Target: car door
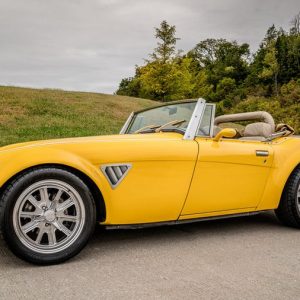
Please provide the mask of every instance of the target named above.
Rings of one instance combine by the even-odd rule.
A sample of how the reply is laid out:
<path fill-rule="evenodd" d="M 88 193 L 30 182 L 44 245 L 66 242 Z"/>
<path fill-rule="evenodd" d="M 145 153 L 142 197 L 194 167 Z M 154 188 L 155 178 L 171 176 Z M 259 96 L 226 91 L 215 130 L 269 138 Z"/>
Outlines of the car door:
<path fill-rule="evenodd" d="M 214 116 L 215 106 L 211 104 L 206 104 L 194 139 L 199 146 L 199 150 L 192 180 L 187 198 L 179 218 L 184 219 L 251 211 L 255 210 L 262 196 L 272 164 L 273 158 L 273 150 L 271 144 L 258 141 L 250 140 L 228 139 L 224 138 L 217 141 L 213 140 L 214 120 Z"/>
<path fill-rule="evenodd" d="M 188 218 L 195 214 L 221 214 L 222 212 L 247 211 L 254 210 L 258 204 L 264 190 L 272 162 L 273 158 L 273 152 L 272 147 L 268 144 L 257 141 L 245 141 L 230 139 L 222 139 L 217 142 L 210 138 L 196 137 L 196 140 L 199 145 L 199 152 L 189 193 L 184 207 L 181 214 L 181 218 Z"/>

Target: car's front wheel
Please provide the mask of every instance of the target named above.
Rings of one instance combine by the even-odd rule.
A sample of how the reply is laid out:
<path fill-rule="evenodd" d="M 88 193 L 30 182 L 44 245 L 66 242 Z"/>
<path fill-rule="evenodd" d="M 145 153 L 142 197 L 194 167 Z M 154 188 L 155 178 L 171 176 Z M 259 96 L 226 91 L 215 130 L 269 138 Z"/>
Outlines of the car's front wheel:
<path fill-rule="evenodd" d="M 1 228 L 3 235 L 9 246 L 16 255 L 28 261 L 38 264 L 52 264 L 61 262 L 66 260 L 77 254 L 86 244 L 94 228 L 96 221 L 96 217 L 94 201 L 88 188 L 81 179 L 72 173 L 62 169 L 50 168 L 39 168 L 26 172 L 11 182 L 2 195 L 0 207 L 2 211 L 1 224 Z"/>

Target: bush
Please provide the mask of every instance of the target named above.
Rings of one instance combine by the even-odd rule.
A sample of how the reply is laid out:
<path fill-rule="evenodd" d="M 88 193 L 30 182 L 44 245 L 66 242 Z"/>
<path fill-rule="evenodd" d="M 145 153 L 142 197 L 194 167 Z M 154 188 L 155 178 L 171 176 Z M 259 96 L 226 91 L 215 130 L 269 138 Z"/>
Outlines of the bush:
<path fill-rule="evenodd" d="M 292 104 L 300 104 L 300 79 L 296 80 L 298 81 L 292 80 L 288 83 L 283 85 L 281 88 L 281 95 L 280 99 L 283 104 L 291 105 Z"/>

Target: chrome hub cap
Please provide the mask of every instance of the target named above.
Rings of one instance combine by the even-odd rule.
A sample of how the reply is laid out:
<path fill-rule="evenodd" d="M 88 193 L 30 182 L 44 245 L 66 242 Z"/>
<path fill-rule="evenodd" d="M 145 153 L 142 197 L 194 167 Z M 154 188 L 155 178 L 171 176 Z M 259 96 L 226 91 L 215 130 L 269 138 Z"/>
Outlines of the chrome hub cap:
<path fill-rule="evenodd" d="M 67 183 L 57 180 L 44 180 L 33 184 L 26 189 L 18 198 L 13 213 L 13 223 L 15 231 L 20 240 L 25 246 L 38 253 L 55 253 L 63 250 L 69 247 L 77 239 L 81 232 L 85 221 L 85 211 L 83 202 L 81 197 L 77 191 Z"/>
<path fill-rule="evenodd" d="M 46 221 L 49 222 L 53 222 L 56 218 L 56 212 L 53 210 L 49 210 L 45 212 L 44 215 Z"/>

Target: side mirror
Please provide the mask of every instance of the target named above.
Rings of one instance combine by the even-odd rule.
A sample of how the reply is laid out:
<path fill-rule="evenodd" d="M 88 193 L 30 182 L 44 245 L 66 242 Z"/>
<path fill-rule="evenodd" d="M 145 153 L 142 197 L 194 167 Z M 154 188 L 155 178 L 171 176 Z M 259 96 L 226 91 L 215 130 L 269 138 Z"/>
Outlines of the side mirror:
<path fill-rule="evenodd" d="M 226 138 L 232 138 L 236 136 L 237 132 L 235 129 L 229 128 L 225 128 L 221 130 L 213 139 L 213 141 L 218 142 L 221 138 L 225 137 Z"/>

